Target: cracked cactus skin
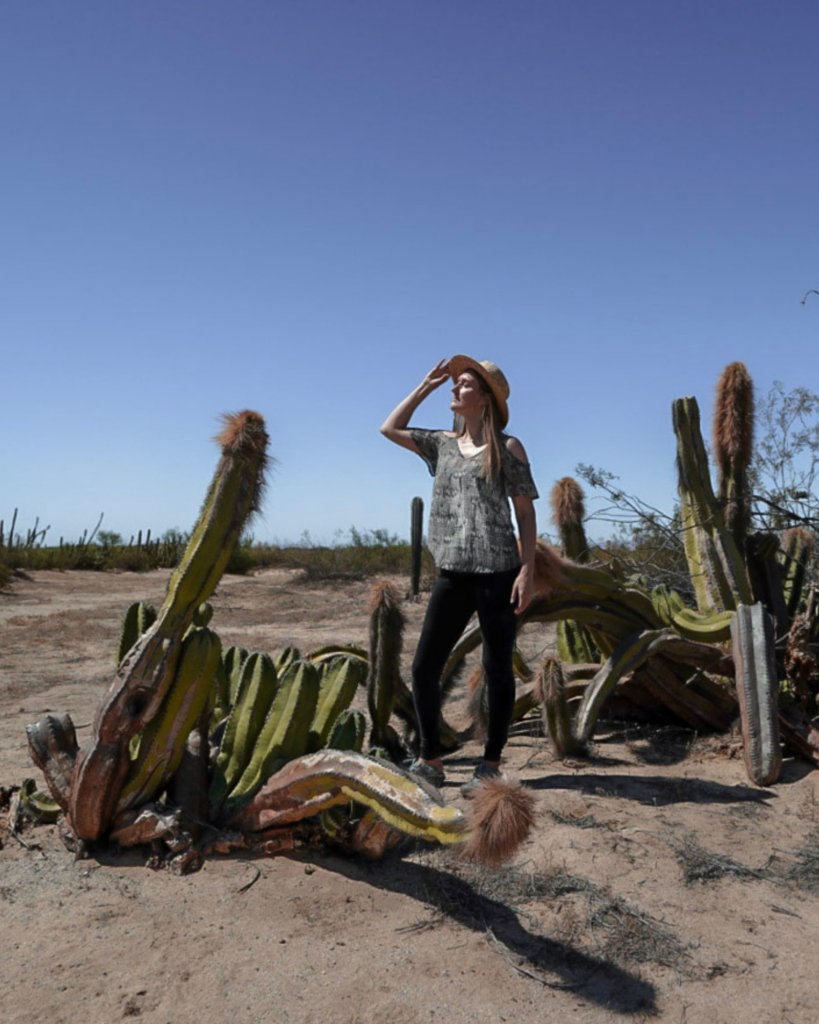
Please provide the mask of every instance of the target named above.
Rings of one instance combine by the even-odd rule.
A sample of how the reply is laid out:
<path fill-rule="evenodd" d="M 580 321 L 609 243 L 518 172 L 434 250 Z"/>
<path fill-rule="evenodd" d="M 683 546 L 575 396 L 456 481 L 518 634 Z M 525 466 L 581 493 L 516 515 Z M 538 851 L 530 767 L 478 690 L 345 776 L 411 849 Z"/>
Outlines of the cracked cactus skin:
<path fill-rule="evenodd" d="M 230 559 L 249 518 L 259 508 L 267 462 L 267 436 L 261 415 L 247 411 L 226 417 L 223 430 L 217 439 L 223 452 L 189 542 L 178 567 L 171 576 L 166 597 L 156 621 L 128 652 L 97 712 L 89 746 L 78 758 L 70 794 L 69 821 L 77 838 L 90 842 L 104 835 L 116 809 L 129 768 L 129 743 L 157 714 L 174 680 L 184 637 L 202 603 L 210 598 Z"/>
<path fill-rule="evenodd" d="M 468 826 L 464 814 L 454 807 L 442 805 L 440 799 L 406 772 L 380 759 L 352 752 L 324 750 L 295 759 L 274 775 L 252 800 L 233 817 L 229 824 L 233 827 L 255 831 L 294 822 L 354 801 L 371 809 L 389 825 L 404 833 L 421 839 L 448 844 L 463 842 Z"/>
<path fill-rule="evenodd" d="M 159 712 L 140 735 L 136 757 L 130 762 L 128 774 L 120 795 L 116 814 L 151 801 L 163 791 L 181 763 L 188 735 L 197 726 L 211 699 L 221 652 L 221 644 L 217 635 L 209 629 L 193 627 L 185 638 L 175 680 Z"/>

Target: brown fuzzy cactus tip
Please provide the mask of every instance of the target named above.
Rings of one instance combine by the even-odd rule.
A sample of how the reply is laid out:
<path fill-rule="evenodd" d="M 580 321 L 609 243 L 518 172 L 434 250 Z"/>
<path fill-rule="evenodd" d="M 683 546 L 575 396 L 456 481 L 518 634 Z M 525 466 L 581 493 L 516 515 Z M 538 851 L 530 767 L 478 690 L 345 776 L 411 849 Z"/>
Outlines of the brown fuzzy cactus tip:
<path fill-rule="evenodd" d="M 225 454 L 253 453 L 259 456 L 264 456 L 268 442 L 268 438 L 263 417 L 259 413 L 249 410 L 245 410 L 237 413 L 223 414 L 222 419 L 223 427 L 215 439 Z"/>
<path fill-rule="evenodd" d="M 370 594 L 370 598 L 368 610 L 370 614 L 383 606 L 392 611 L 396 611 L 400 609 L 401 603 L 401 599 L 396 589 L 389 580 L 382 579 L 374 581 Z"/>
<path fill-rule="evenodd" d="M 519 783 L 499 779 L 487 778 L 478 789 L 470 801 L 469 816 L 469 837 L 460 849 L 458 855 L 466 860 L 496 868 L 511 859 L 529 835 L 533 826 L 535 801 L 533 795 Z"/>
<path fill-rule="evenodd" d="M 563 588 L 566 584 L 566 568 L 573 563 L 564 560 L 554 549 L 538 538 L 535 551 L 533 588 L 536 594 L 542 594 L 547 595 Z"/>
<path fill-rule="evenodd" d="M 728 458 L 740 459 L 746 464 L 750 462 L 753 437 L 754 403 L 753 382 L 745 365 L 741 362 L 733 362 L 726 366 L 717 382 L 713 427 L 714 449 L 719 463 Z"/>
<path fill-rule="evenodd" d="M 565 526 L 583 522 L 585 515 L 584 493 L 578 482 L 571 477 L 564 477 L 557 481 L 551 492 L 550 499 L 555 523 L 559 526 Z"/>

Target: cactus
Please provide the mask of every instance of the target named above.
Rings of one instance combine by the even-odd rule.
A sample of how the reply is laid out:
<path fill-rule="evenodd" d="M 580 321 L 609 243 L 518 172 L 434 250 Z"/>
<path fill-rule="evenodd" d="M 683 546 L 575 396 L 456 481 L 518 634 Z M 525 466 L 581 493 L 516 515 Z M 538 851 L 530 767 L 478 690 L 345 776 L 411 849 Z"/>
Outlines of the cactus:
<path fill-rule="evenodd" d="M 147 602 L 135 602 L 128 608 L 124 617 L 116 654 L 116 662 L 117 668 L 139 638 L 145 633 L 156 620 L 157 614 L 155 607 Z"/>
<path fill-rule="evenodd" d="M 791 619 L 799 612 L 803 604 L 804 588 L 807 570 L 815 551 L 815 540 L 813 534 L 803 528 L 797 527 L 786 531 L 782 538 L 780 555 L 784 570 L 783 591 L 788 614 Z"/>
<path fill-rule="evenodd" d="M 212 691 L 215 675 L 221 652 L 221 646 L 218 636 L 207 628 L 193 628 L 184 639 L 175 680 L 160 710 L 141 734 L 136 758 L 129 763 L 126 780 L 122 788 L 116 810 L 117 814 L 150 801 L 160 794 L 176 771 L 182 759 L 186 739 L 201 717 Z"/>
<path fill-rule="evenodd" d="M 420 580 L 422 557 L 423 500 L 417 496 L 412 499 L 411 508 L 411 593 L 413 597 L 418 597 L 420 590 Z"/>
<path fill-rule="evenodd" d="M 550 497 L 554 522 L 558 528 L 564 556 L 578 563 L 588 563 L 590 556 L 588 543 L 583 523 L 585 516 L 584 494 L 579 484 L 572 477 L 564 477 L 554 485 Z"/>
<path fill-rule="evenodd" d="M 341 712 L 333 724 L 325 745 L 329 749 L 344 751 L 353 751 L 361 753 L 366 735 L 366 719 L 362 712 L 348 708 L 347 710 Z"/>
<path fill-rule="evenodd" d="M 718 498 L 723 508 L 726 528 L 732 534 L 738 550 L 742 551 L 745 539 L 749 531 L 750 517 L 750 492 L 748 474 L 752 456 L 754 408 L 753 383 L 745 365 L 740 362 L 734 362 L 725 367 L 718 381 L 713 421 L 713 435 L 714 455 L 718 476 Z"/>
<path fill-rule="evenodd" d="M 760 786 L 771 785 L 778 779 L 782 764 L 779 736 L 778 703 L 778 681 L 776 668 L 774 627 L 772 618 L 761 604 L 738 607 L 732 629 L 733 656 L 736 668 L 736 683 L 742 729 L 744 760 L 749 777 Z"/>
<path fill-rule="evenodd" d="M 355 658 L 340 657 L 322 666 L 317 704 L 307 741 L 307 753 L 314 752 L 325 745 L 331 730 L 340 714 L 348 708 L 354 697 L 358 686 L 366 679 L 366 664 Z"/>
<path fill-rule="evenodd" d="M 698 607 L 701 612 L 733 609 L 740 603 L 751 603 L 751 592 L 745 566 L 733 535 L 726 527 L 723 510 L 714 494 L 709 474 L 708 461 L 699 426 L 699 411 L 695 398 L 688 397 L 676 400 L 672 405 L 674 428 L 677 440 L 678 485 L 684 546 Z"/>
<path fill-rule="evenodd" d="M 213 608 L 210 602 L 206 601 L 200 604 L 193 617 L 193 625 L 197 627 L 204 627 L 209 625 L 213 615 Z"/>
<path fill-rule="evenodd" d="M 273 660 L 274 666 L 278 675 L 282 675 L 290 666 L 301 659 L 301 654 L 298 648 L 293 645 L 288 645 L 278 651 Z"/>
<path fill-rule="evenodd" d="M 227 418 L 218 440 L 222 448 L 222 455 L 198 520 L 178 567 L 171 576 L 167 594 L 156 621 L 127 654 L 96 715 L 90 746 L 79 755 L 71 789 L 69 816 L 72 827 L 79 840 L 95 840 L 104 834 L 115 810 L 129 767 L 129 742 L 155 717 L 175 677 L 183 637 L 200 605 L 211 596 L 252 513 L 258 509 L 264 485 L 267 438 L 263 419 L 257 413 L 246 411 Z M 184 748 L 185 736 L 178 740 Z"/>
<path fill-rule="evenodd" d="M 216 812 L 242 776 L 250 761 L 260 733 L 265 723 L 279 685 L 277 674 L 270 655 L 255 651 L 243 664 L 236 703 L 231 710 L 224 731 L 212 774 L 209 796 L 211 806 Z"/>
<path fill-rule="evenodd" d="M 577 741 L 572 731 L 570 714 L 565 692 L 565 684 L 560 661 L 554 658 L 547 658 L 540 664 L 535 685 L 535 695 L 541 703 L 544 732 L 550 737 L 557 756 L 562 757 L 581 754 L 585 751 L 585 745 Z"/>
<path fill-rule="evenodd" d="M 226 692 L 222 693 L 220 697 L 224 707 L 228 710 L 236 704 L 238 698 L 243 666 L 250 653 L 246 648 L 239 646 L 230 646 L 225 650 L 222 660 L 227 688 Z"/>
<path fill-rule="evenodd" d="M 258 831 L 282 827 L 354 801 L 368 808 L 388 827 L 421 840 L 449 845 L 458 844 L 471 859 L 494 866 L 509 858 L 526 838 L 533 822 L 533 797 L 521 787 L 497 782 L 486 800 L 475 800 L 468 817 L 455 807 L 443 805 L 432 789 L 421 785 L 408 773 L 384 761 L 351 752 L 324 750 L 292 760 L 263 787 L 251 802 L 234 815 L 230 825 L 243 830 Z"/>
<path fill-rule="evenodd" d="M 400 660 L 403 637 L 404 619 L 398 595 L 390 583 L 382 580 L 374 583 L 370 604 L 370 634 L 369 667 L 367 679 L 367 696 L 371 725 L 370 746 L 386 746 L 392 755 L 400 756 L 401 752 L 396 735 L 389 725 L 400 680 Z"/>
<path fill-rule="evenodd" d="M 225 806 L 224 817 L 229 818 L 233 812 L 249 800 L 270 776 L 275 774 L 288 761 L 305 753 L 308 743 L 308 735 L 315 711 L 319 693 L 319 673 L 316 667 L 307 661 L 301 660 L 290 664 L 284 673 L 266 719 L 240 776 L 230 790 L 230 796 Z"/>

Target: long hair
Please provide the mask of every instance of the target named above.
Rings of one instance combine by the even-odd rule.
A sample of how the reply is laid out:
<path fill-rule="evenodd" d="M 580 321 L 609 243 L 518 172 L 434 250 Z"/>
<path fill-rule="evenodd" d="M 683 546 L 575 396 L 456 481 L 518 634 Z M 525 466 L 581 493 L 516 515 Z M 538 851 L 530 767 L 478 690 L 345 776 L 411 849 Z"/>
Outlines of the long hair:
<path fill-rule="evenodd" d="M 482 414 L 482 425 L 485 448 L 482 455 L 482 472 L 485 479 L 494 483 L 500 480 L 502 472 L 502 462 L 503 440 L 500 424 L 501 418 L 499 409 L 492 393 L 479 374 L 468 370 L 478 383 L 481 391 L 488 399 Z M 455 414 L 453 424 L 453 430 L 458 437 L 463 437 L 466 432 L 466 425 L 461 415 Z"/>

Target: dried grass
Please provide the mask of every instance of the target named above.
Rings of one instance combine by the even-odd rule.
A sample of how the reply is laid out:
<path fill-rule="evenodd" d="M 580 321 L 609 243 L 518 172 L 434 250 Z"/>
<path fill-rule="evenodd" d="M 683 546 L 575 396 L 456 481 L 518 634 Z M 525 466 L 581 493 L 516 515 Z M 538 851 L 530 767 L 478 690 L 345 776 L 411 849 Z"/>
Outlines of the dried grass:
<path fill-rule="evenodd" d="M 705 850 L 691 836 L 673 845 L 676 857 L 683 870 L 685 884 L 691 884 L 718 880 L 726 877 L 762 879 L 768 876 L 768 872 L 744 865 L 727 856 Z"/>

